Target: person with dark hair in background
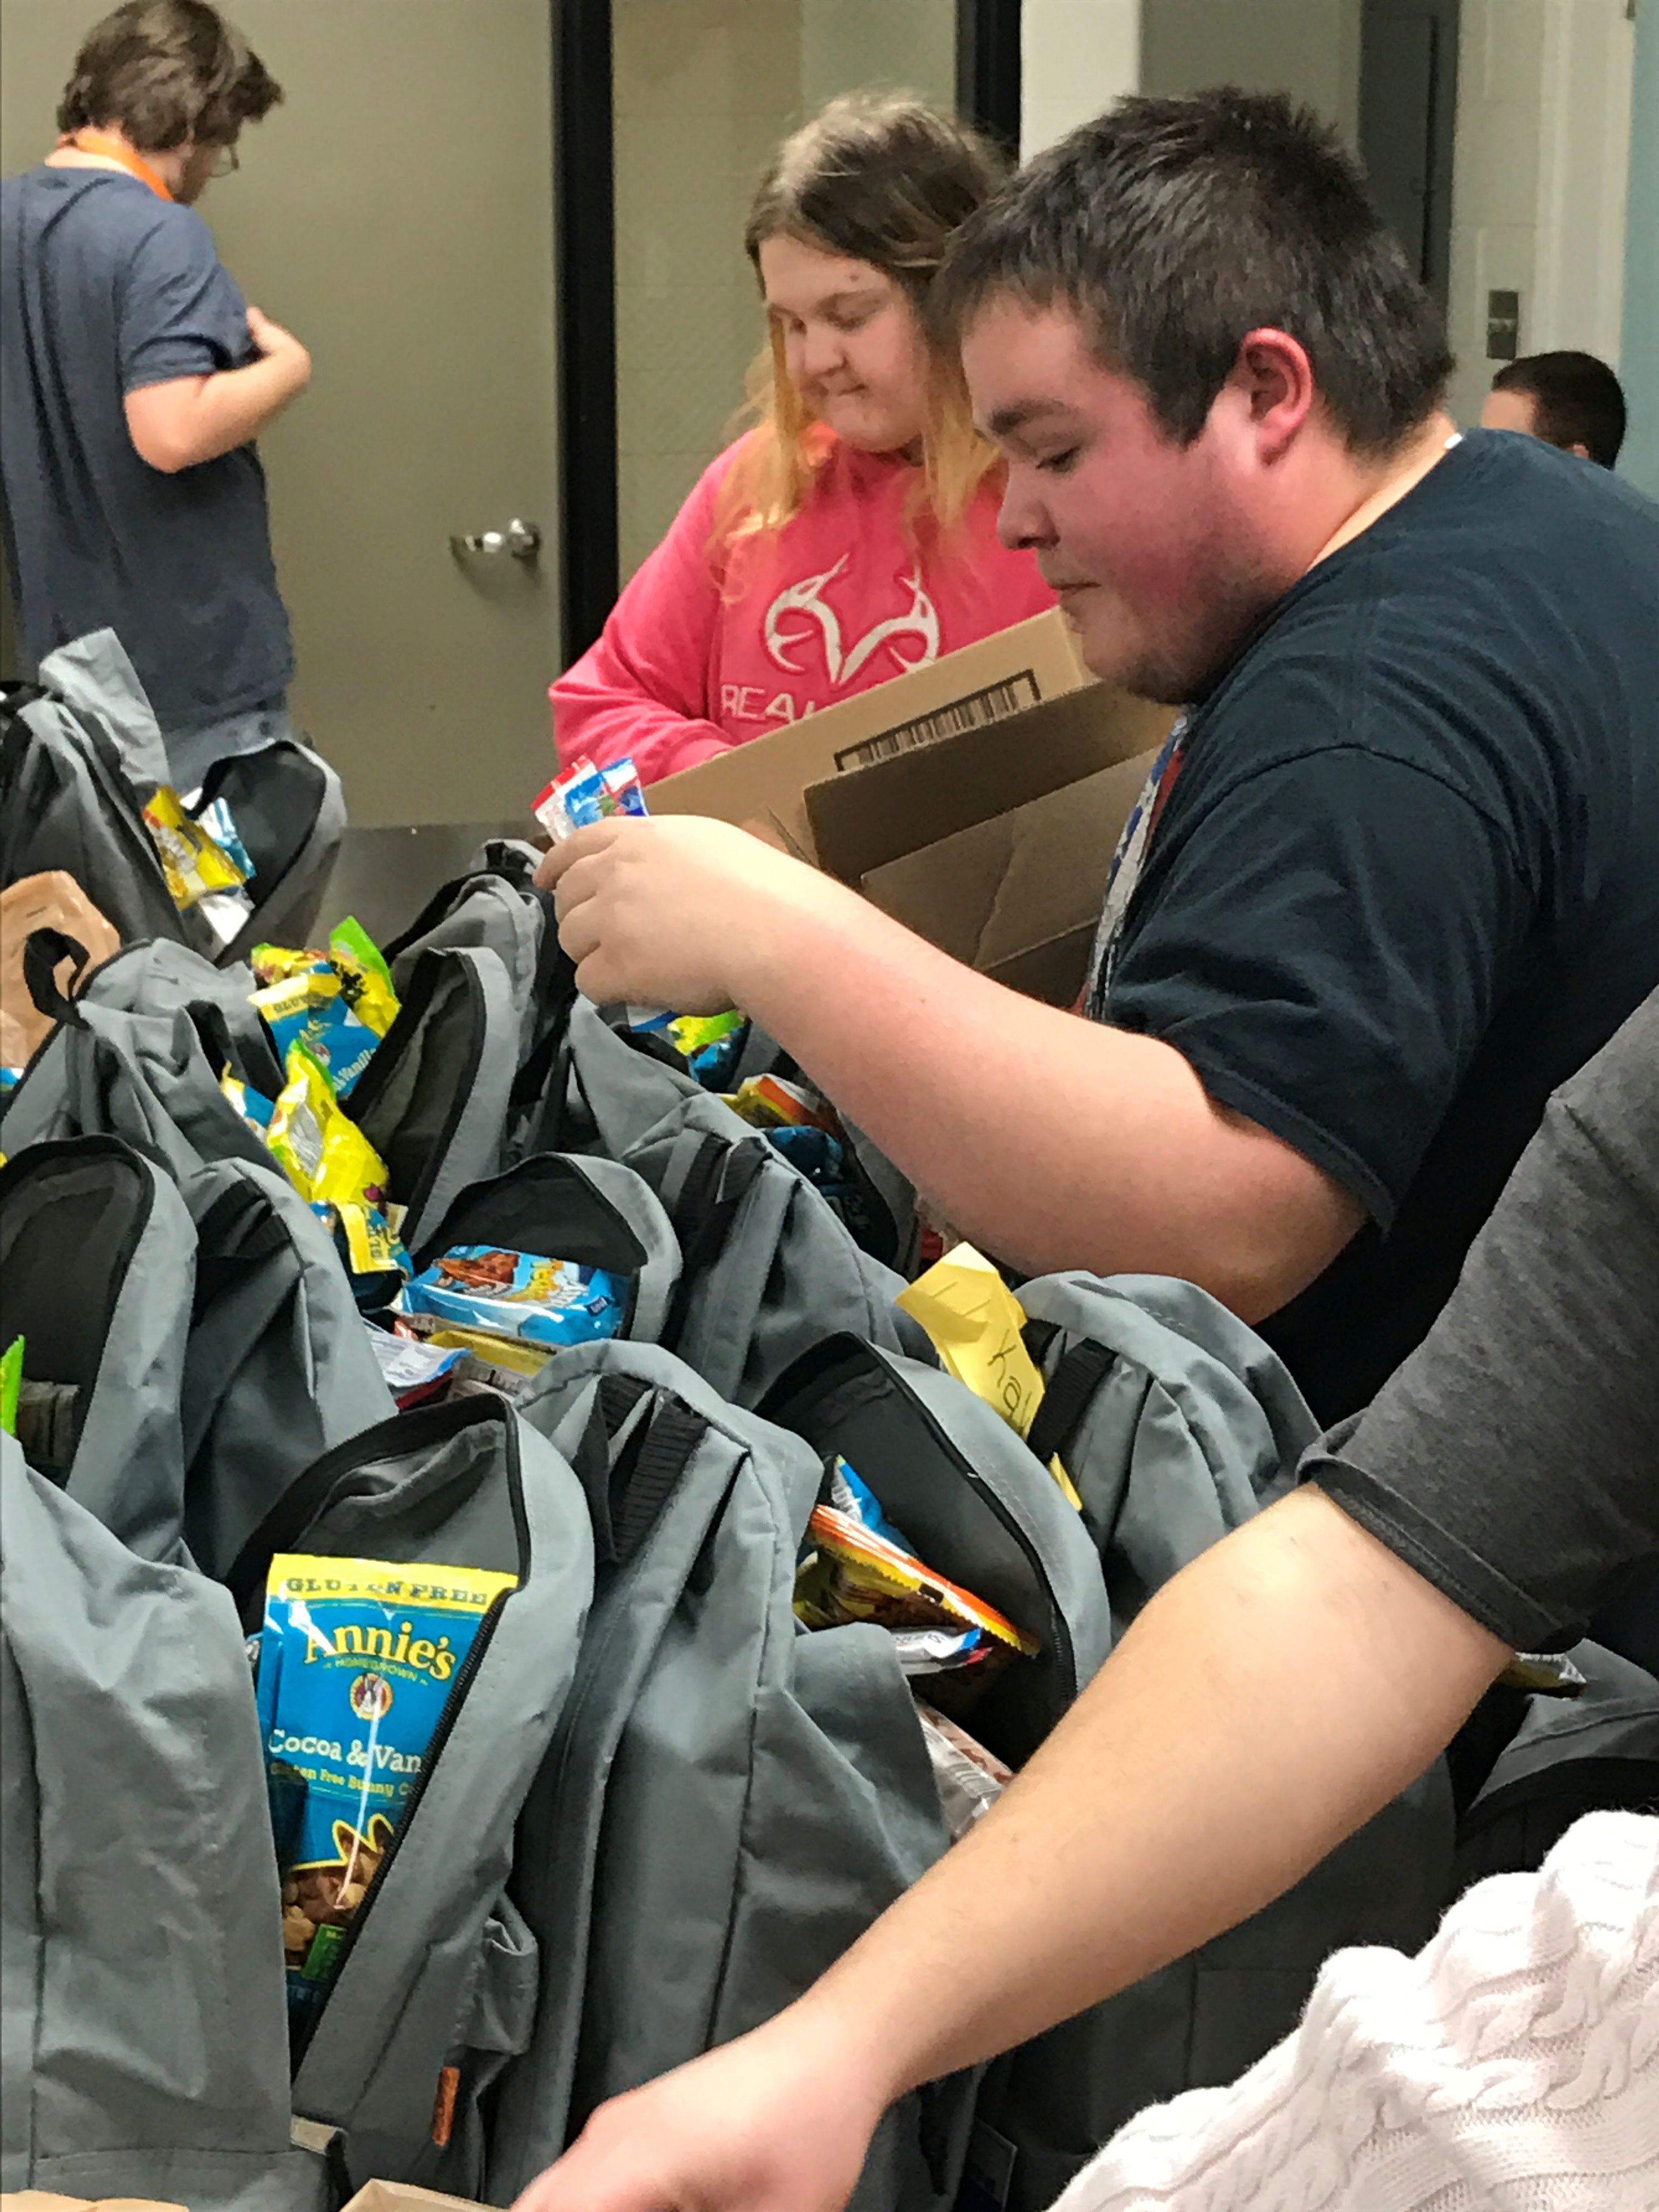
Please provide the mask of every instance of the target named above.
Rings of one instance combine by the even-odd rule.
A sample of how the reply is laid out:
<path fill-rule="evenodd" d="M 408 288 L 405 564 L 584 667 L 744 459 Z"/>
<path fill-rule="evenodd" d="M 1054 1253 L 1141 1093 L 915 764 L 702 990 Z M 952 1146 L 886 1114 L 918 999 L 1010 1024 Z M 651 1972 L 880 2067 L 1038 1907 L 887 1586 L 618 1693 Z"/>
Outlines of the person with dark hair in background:
<path fill-rule="evenodd" d="M 1263 1330 L 1324 1422 L 1358 1411 L 1425 1334 L 1548 1097 L 1659 982 L 1659 513 L 1631 487 L 1522 440 L 1478 430 L 1459 441 L 1440 404 L 1449 363 L 1440 321 L 1331 131 L 1280 97 L 1224 90 L 1182 100 L 1133 98 L 1038 157 L 958 232 L 933 295 L 945 329 L 959 339 L 976 416 L 1005 456 L 1004 538 L 1035 549 L 1098 676 L 1188 709 L 1120 845 L 1080 1018 L 1024 998 L 923 943 L 849 889 L 722 823 L 686 817 L 612 822 L 573 836 L 544 861 L 582 989 L 596 1000 L 744 1009 L 973 1243 L 1024 1271 L 1151 1272 L 1197 1281 Z"/>
<path fill-rule="evenodd" d="M 69 641 L 106 627 L 116 632 L 155 710 L 177 786 L 198 786 L 216 758 L 257 750 L 290 732 L 283 698 L 294 660 L 270 550 L 264 477 L 252 440 L 308 383 L 311 361 L 301 342 L 244 301 L 194 206 L 210 179 L 235 168 L 238 137 L 282 99 L 282 89 L 245 41 L 204 0 L 130 0 L 87 34 L 58 109 L 59 141 L 40 166 L 0 183 L 0 452 L 9 562 L 27 654 L 34 664 Z"/>
<path fill-rule="evenodd" d="M 1498 369 L 1482 410 L 1482 428 L 1519 431 L 1611 470 L 1614 465 L 1626 430 L 1626 408 L 1621 386 L 1613 369 L 1595 356 L 1577 350 L 1559 350 L 1520 358 Z"/>

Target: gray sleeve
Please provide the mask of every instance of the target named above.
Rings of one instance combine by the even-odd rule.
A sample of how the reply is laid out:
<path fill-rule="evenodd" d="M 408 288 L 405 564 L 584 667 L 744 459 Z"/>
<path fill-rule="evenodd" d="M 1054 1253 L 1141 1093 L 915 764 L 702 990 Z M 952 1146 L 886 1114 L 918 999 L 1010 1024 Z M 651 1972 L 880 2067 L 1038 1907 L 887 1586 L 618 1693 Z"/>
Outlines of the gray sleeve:
<path fill-rule="evenodd" d="M 219 260 L 211 235 L 203 220 L 190 209 L 161 209 L 136 245 L 123 284 L 119 319 L 119 374 L 123 393 L 182 377 L 214 373 L 241 364 L 252 352 L 240 289 Z"/>
<path fill-rule="evenodd" d="M 1424 1344 L 1390 1380 L 1368 1410 L 1314 1446 L 1301 1468 L 1352 1516 L 1481 1623 L 1516 1649 L 1558 1648 L 1574 1640 L 1620 1570 L 1659 1551 L 1659 994 L 1654 994 L 1580 1074 L 1557 1094 L 1469 1256 L 1456 1291 Z"/>

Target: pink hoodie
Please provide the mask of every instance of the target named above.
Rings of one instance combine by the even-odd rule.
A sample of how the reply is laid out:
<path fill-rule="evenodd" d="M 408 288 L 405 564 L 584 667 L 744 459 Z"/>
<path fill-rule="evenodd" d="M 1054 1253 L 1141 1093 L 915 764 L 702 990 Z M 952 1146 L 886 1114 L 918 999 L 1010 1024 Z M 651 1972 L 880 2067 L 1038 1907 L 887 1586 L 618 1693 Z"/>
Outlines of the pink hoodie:
<path fill-rule="evenodd" d="M 915 468 L 893 456 L 871 454 L 833 441 L 805 508 L 780 532 L 711 550 L 718 490 L 738 449 L 731 447 L 706 470 L 665 538 L 624 588 L 599 640 L 550 690 L 561 761 L 585 755 L 601 765 L 628 753 L 647 785 L 1054 605 L 1030 552 L 1007 550 L 995 538 L 997 491 L 982 487 L 958 531 L 943 544 L 924 532 L 921 550 L 904 518 Z"/>

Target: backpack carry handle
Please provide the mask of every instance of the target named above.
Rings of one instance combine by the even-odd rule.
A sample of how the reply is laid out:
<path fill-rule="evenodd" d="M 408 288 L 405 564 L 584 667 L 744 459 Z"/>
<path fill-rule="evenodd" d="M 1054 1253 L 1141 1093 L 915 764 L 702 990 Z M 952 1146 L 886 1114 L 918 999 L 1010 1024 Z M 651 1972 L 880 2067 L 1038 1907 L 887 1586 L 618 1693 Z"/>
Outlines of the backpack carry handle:
<path fill-rule="evenodd" d="M 699 1277 L 720 1255 L 743 1202 L 766 1165 L 767 1141 L 761 1134 L 733 1144 L 711 1133 L 702 1138 L 674 1198 L 664 1200 L 682 1247 L 682 1274 L 661 1340 L 671 1346 L 678 1344 L 699 1287 Z"/>
<path fill-rule="evenodd" d="M 678 1485 L 693 1453 L 707 1431 L 708 1423 L 679 1401 L 666 1397 L 647 1410 L 612 1457 L 614 1442 L 651 1388 L 642 1378 L 609 1373 L 599 1380 L 580 1442 L 570 1462 L 586 1497 L 593 1527 L 596 1564 L 623 1567 L 634 1557 Z"/>
<path fill-rule="evenodd" d="M 49 927 L 33 931 L 25 942 L 22 963 L 25 985 L 38 1012 L 58 1022 L 73 1022 L 80 1019 L 73 993 L 84 979 L 92 961 L 86 947 L 65 933 Z M 68 994 L 58 986 L 56 971 L 66 958 L 75 963 Z"/>
<path fill-rule="evenodd" d="M 1109 1347 L 1086 1338 L 1075 1344 L 1062 1357 L 1050 1377 L 1025 1441 L 1042 1465 L 1057 1456 L 1064 1460 L 1095 1392 L 1117 1358 Z"/>
<path fill-rule="evenodd" d="M 224 1069 L 262 1096 L 275 1100 L 287 1080 L 275 1049 L 274 1041 L 266 1046 L 264 1037 L 257 1048 L 234 1035 L 225 1008 L 215 1000 L 200 1000 L 191 1003 L 186 1009 L 209 1066 L 216 1072 Z M 264 1052 L 263 1063 L 258 1060 L 261 1048 Z"/>

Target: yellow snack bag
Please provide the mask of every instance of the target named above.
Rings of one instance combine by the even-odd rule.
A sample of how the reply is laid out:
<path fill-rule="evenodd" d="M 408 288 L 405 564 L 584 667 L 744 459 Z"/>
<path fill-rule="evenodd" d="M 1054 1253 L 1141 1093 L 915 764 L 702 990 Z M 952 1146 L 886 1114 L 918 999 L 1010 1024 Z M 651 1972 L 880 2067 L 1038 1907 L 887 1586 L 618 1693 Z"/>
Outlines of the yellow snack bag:
<path fill-rule="evenodd" d="M 187 908 L 210 894 L 240 889 L 247 881 L 246 872 L 184 807 L 176 791 L 161 785 L 143 805 L 143 816 L 158 854 L 170 894 L 178 908 Z"/>
<path fill-rule="evenodd" d="M 489 1331 L 452 1325 L 427 1333 L 422 1340 L 440 1348 L 465 1350 L 487 1364 L 529 1376 L 538 1376 L 556 1349 L 552 1346 L 508 1337 Z"/>
<path fill-rule="evenodd" d="M 327 957 L 317 949 L 286 948 L 266 943 L 254 946 L 249 960 L 258 985 L 262 988 L 283 981 L 289 977 L 319 967 Z"/>
<path fill-rule="evenodd" d="M 1021 1437 L 1028 1435 L 1045 1391 L 1043 1378 L 1026 1349 L 1021 1334 L 1027 1316 L 995 1267 L 965 1242 L 958 1244 L 898 1295 L 897 1303 L 926 1329 L 948 1371 L 994 1407 Z M 1081 1510 L 1081 1499 L 1057 1455 L 1048 1462 L 1050 1474 L 1071 1504 Z"/>
<path fill-rule="evenodd" d="M 329 959 L 343 986 L 347 1003 L 353 1015 L 378 1037 L 385 1036 L 399 1011 L 399 1001 L 384 957 L 355 917 L 348 916 L 331 933 Z"/>
<path fill-rule="evenodd" d="M 329 1074 L 302 1042 L 289 1046 L 286 1063 L 289 1079 L 275 1103 L 265 1141 L 303 1195 L 313 1202 L 383 1206 L 386 1170 L 366 1137 L 340 1107 Z"/>
<path fill-rule="evenodd" d="M 373 1206 L 353 1200 L 336 1203 L 334 1209 L 346 1238 L 351 1273 L 357 1276 L 401 1272 L 406 1264 L 401 1248 L 382 1214 Z"/>

